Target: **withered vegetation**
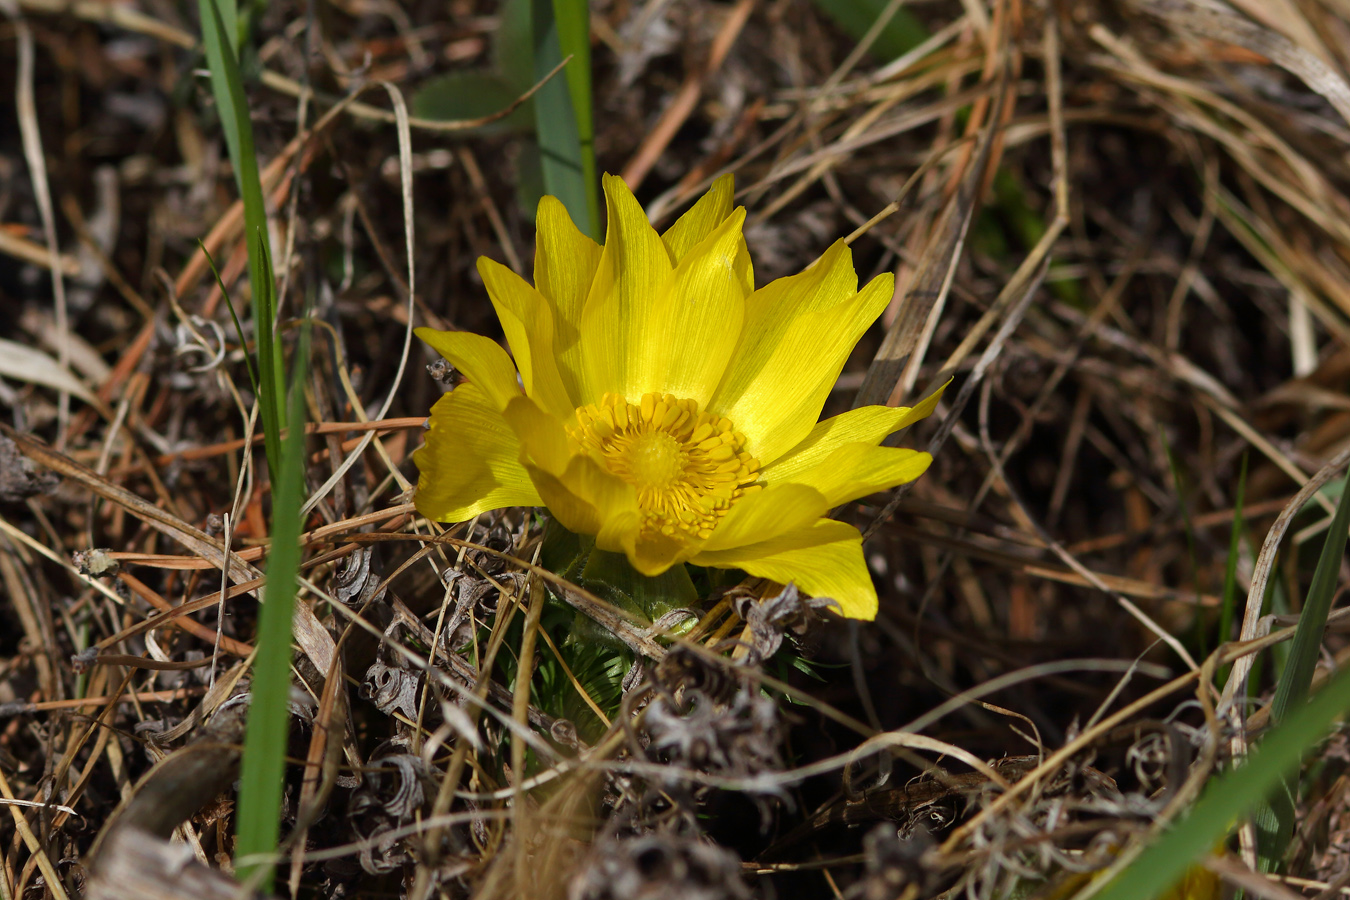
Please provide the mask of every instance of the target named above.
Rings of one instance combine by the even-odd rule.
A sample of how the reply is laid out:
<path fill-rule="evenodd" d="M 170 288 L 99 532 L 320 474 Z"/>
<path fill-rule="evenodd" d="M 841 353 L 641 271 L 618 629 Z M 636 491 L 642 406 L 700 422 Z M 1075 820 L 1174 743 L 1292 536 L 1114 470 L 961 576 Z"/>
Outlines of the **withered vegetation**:
<path fill-rule="evenodd" d="M 258 4 L 245 70 L 271 213 L 288 354 L 304 310 L 316 325 L 306 384 L 309 489 L 287 783 L 274 893 L 283 896 L 662 898 L 1075 896 L 1119 854 L 1165 829 L 1263 726 L 1280 649 L 1215 658 L 1220 643 L 1290 629 L 1340 484 L 1303 510 L 1294 496 L 1310 477 L 1342 477 L 1350 444 L 1350 11 L 1342 0 L 929 1 L 900 11 L 928 37 L 899 56 L 860 43 L 829 15 L 856 0 L 599 0 L 592 6 L 598 163 L 627 177 L 660 225 L 723 170 L 735 170 L 758 284 L 803 268 L 837 237 L 851 234 L 861 277 L 897 270 L 898 298 L 846 367 L 825 412 L 914 399 L 953 378 L 939 412 L 901 440 L 935 450 L 935 465 L 912 489 L 838 510 L 865 531 L 882 607 L 876 623 L 848 624 L 780 585 L 710 582 L 695 608 L 654 623 L 634 622 L 535 566 L 544 530 L 534 511 L 515 508 L 446 530 L 418 519 L 409 502 L 422 418 L 456 376 L 406 334 L 414 324 L 500 334 L 472 262 L 484 253 L 528 274 L 532 251 L 532 142 L 518 117 L 470 130 L 445 124 L 446 74 L 512 66 L 496 1 Z M 0 610 L 0 897 L 231 897 L 236 770 L 271 509 L 242 348 L 197 242 L 212 252 L 241 310 L 248 296 L 240 208 L 196 42 L 195 3 L 8 0 L 0 31 Z M 1307 760 L 1286 872 L 1255 876 L 1249 842 L 1233 838 L 1207 865 L 1222 878 L 1283 896 L 1343 889 L 1350 855 L 1350 751 L 1336 735 Z M 397 130 L 384 83 L 413 98 L 411 223 L 405 217 Z M 1236 609 L 1220 611 L 1244 459 Z M 1254 564 L 1273 527 L 1284 539 L 1274 566 Z M 1350 653 L 1333 616 L 1325 668 Z M 408 297 L 405 225 L 412 224 L 416 295 Z M 1215 883 L 1196 876 L 1191 896 L 1217 897 Z"/>

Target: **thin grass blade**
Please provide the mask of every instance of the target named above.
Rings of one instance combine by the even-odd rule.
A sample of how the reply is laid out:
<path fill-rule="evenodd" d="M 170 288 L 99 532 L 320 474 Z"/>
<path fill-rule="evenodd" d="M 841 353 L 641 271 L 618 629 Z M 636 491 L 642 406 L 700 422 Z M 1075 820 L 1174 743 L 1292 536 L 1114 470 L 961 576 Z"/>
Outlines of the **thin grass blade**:
<path fill-rule="evenodd" d="M 1195 531 L 1187 496 L 1185 477 L 1167 439 L 1164 429 L 1159 428 L 1159 437 L 1171 473 L 1179 511 L 1181 514 L 1193 582 L 1197 599 L 1204 595 Z M 1197 616 L 1195 630 L 1199 655 L 1206 655 L 1208 651 L 1203 617 Z"/>
<path fill-rule="evenodd" d="M 286 748 L 288 739 L 292 622 L 301 558 L 301 510 L 305 497 L 303 402 L 304 370 L 308 352 L 308 334 L 303 332 L 295 359 L 290 396 L 290 428 L 281 448 L 281 465 L 274 495 L 271 550 L 267 567 L 267 579 L 259 618 L 257 652 L 252 671 L 251 695 L 245 739 L 236 822 L 236 866 L 240 879 L 259 878 L 264 893 L 271 887 L 273 863 L 256 861 L 259 856 L 274 852 L 278 844 Z"/>
<path fill-rule="evenodd" d="M 260 391 L 258 395 L 269 467 L 276 472 L 280 457 L 280 433 L 286 421 L 284 371 L 280 342 L 276 340 L 276 307 L 274 287 L 267 274 L 271 270 L 263 255 L 268 233 L 266 211 L 248 111 L 235 45 L 238 25 L 233 0 L 225 0 L 224 6 L 230 7 L 228 20 L 219 0 L 199 0 L 203 32 L 212 85 L 243 205 L 252 301 L 252 313 L 256 336 Z"/>
<path fill-rule="evenodd" d="M 1093 900 L 1149 900 L 1160 896 L 1181 879 L 1189 867 L 1213 849 L 1241 818 L 1262 802 L 1284 777 L 1296 770 L 1304 753 L 1326 734 L 1336 718 L 1350 708 L 1350 668 L 1337 673 L 1309 703 L 1292 711 L 1286 720 L 1266 737 L 1244 765 L 1212 781 L 1189 815 L 1144 852 L 1096 896 Z"/>
<path fill-rule="evenodd" d="M 244 358 L 247 373 L 255 395 L 259 396 L 260 388 L 255 360 L 246 353 L 247 341 L 242 324 L 229 293 L 217 268 L 213 258 L 206 248 L 203 242 L 199 239 L 198 244 L 208 263 L 234 325 L 241 348 L 245 348 Z"/>
<path fill-rule="evenodd" d="M 1327 619 L 1340 575 L 1350 524 L 1350 479 L 1344 485 L 1313 576 L 1286 662 L 1278 682 L 1271 709 L 1271 721 L 1277 725 L 1305 702 L 1319 657 Z M 1262 867 L 1270 872 L 1279 867 L 1292 834 L 1295 812 L 1296 783 L 1285 783 L 1276 790 L 1254 819 L 1258 840 L 1258 851 Z"/>

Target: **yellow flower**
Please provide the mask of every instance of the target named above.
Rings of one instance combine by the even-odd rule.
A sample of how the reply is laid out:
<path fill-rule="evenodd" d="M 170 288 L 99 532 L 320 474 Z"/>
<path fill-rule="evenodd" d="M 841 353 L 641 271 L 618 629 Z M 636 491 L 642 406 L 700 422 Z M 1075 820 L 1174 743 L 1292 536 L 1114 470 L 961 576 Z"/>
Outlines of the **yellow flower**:
<path fill-rule="evenodd" d="M 515 359 L 488 337 L 464 332 L 416 331 L 468 379 L 433 406 L 426 443 L 414 456 L 420 474 L 415 507 L 430 520 L 456 522 L 507 506 L 546 506 L 564 528 L 595 537 L 599 549 L 623 553 L 642 574 L 656 575 L 679 563 L 738 569 L 838 601 L 845 616 L 871 620 L 878 605 L 856 527 L 823 517 L 836 505 L 916 479 L 932 461 L 926 453 L 877 446 L 885 436 L 931 413 L 938 393 L 914 408 L 864 407 L 817 423 L 823 405 L 854 345 L 892 297 L 893 276 L 880 275 L 859 291 L 849 248 L 839 240 L 809 269 L 754 291 L 751 261 L 741 232 L 746 210 L 732 207 L 732 178 L 725 176 L 667 231 L 658 235 L 622 179 L 604 177 L 608 231 L 603 247 L 577 231 L 559 200 L 545 196 L 538 209 L 534 287 L 499 263 L 480 257 L 478 267 Z"/>

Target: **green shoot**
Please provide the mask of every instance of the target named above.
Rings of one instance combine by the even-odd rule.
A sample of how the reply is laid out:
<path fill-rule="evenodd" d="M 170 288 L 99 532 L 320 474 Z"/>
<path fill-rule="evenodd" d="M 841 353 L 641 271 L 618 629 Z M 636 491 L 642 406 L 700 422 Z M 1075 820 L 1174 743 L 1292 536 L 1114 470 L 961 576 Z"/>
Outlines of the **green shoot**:
<path fill-rule="evenodd" d="M 1184 476 L 1179 466 L 1164 432 L 1160 429 L 1159 436 L 1173 480 L 1185 535 L 1189 560 L 1197 598 L 1203 594 L 1194 527 L 1189 506 L 1186 499 L 1186 486 Z M 1206 636 L 1203 625 L 1204 621 L 1202 614 L 1196 616 L 1196 633 L 1200 655 L 1207 653 Z"/>

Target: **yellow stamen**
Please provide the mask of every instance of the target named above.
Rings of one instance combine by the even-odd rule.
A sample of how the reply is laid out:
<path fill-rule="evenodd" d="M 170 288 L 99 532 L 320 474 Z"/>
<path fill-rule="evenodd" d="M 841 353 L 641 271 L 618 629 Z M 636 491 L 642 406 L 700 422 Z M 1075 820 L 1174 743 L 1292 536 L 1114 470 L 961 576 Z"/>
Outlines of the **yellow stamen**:
<path fill-rule="evenodd" d="M 731 421 L 699 410 L 696 401 L 648 392 L 635 405 L 615 394 L 606 394 L 601 402 L 576 409 L 576 424 L 568 429 L 569 436 L 579 447 L 602 461 L 609 471 L 635 486 L 645 534 L 708 538 L 718 521 L 743 494 L 755 488 L 760 463 L 744 450 L 744 437 L 734 430 Z"/>

